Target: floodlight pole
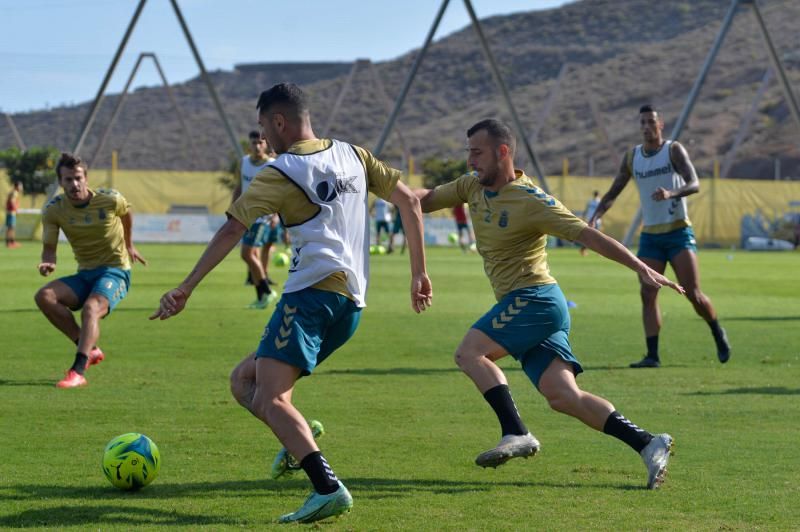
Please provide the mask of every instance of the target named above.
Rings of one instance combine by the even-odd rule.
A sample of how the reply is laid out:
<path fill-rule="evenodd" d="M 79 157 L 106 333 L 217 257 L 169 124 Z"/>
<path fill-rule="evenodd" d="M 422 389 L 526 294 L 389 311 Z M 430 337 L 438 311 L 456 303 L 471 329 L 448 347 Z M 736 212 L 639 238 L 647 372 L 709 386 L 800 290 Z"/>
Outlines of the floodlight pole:
<path fill-rule="evenodd" d="M 20 150 L 24 151 L 28 150 L 10 114 L 8 113 L 3 113 L 14 138 L 16 143 Z"/>
<path fill-rule="evenodd" d="M 148 0 L 140 0 L 140 1 L 121 41 L 103 80 L 88 114 L 85 119 L 73 149 L 73 154 L 78 154 L 83 146 L 87 135 L 95 119 L 109 82 L 115 70 L 132 32 L 145 5 Z"/>
<path fill-rule="evenodd" d="M 201 57 L 196 47 L 188 27 L 181 12 L 176 0 L 169 0 L 172 5 L 191 50 L 216 108 L 226 129 L 229 139 L 240 159 L 245 155 L 242 147 L 232 129 L 215 89 L 207 72 Z"/>
<path fill-rule="evenodd" d="M 386 92 L 385 87 L 380 77 L 374 64 L 370 60 L 366 60 L 377 92 L 387 111 L 391 111 L 392 106 L 389 98 Z M 405 140 L 399 128 L 396 131 L 400 144 L 406 158 L 410 157 L 410 152 L 407 147 Z"/>
<path fill-rule="evenodd" d="M 731 4 L 720 29 L 715 39 L 698 76 L 692 88 L 682 111 L 673 129 L 669 138 L 677 141 L 693 108 L 703 84 L 731 25 L 739 4 L 750 0 L 732 0 Z M 622 241 L 625 246 L 630 247 L 634 235 L 642 221 L 642 210 L 640 206 Z"/>
<path fill-rule="evenodd" d="M 376 157 L 379 157 L 397 118 L 413 81 L 438 27 L 445 11 L 449 3 L 449 0 L 443 0 L 432 25 L 420 50 L 407 76 L 403 86 L 395 102 L 395 105 L 385 125 L 373 152 Z"/>
<path fill-rule="evenodd" d="M 96 161 L 104 146 L 123 106 L 129 93 L 129 89 L 135 77 L 142 62 L 146 58 L 150 58 L 153 60 L 162 82 L 186 136 L 190 152 L 194 154 L 193 144 L 189 141 L 191 134 L 179 108 L 177 102 L 161 67 L 156 55 L 151 52 L 143 52 L 139 56 L 134 66 L 112 113 L 112 115 L 101 136 L 96 149 L 90 161 L 90 165 L 93 165 Z"/>
<path fill-rule="evenodd" d="M 770 66 L 765 72 L 756 95 L 753 99 L 751 106 L 740 122 L 737 134 L 731 147 L 723 159 L 721 164 L 720 177 L 725 178 L 730 177 L 729 174 L 739 148 L 748 134 L 752 119 L 758 111 L 759 104 L 765 94 L 773 75 L 773 70 Z"/>
<path fill-rule="evenodd" d="M 483 32 L 472 5 L 471 0 L 463 0 L 469 15 L 485 56 L 489 64 L 496 84 L 500 90 L 518 133 L 522 141 L 540 184 L 543 190 L 549 194 L 549 188 L 547 185 L 546 179 L 538 159 L 529 141 L 523 125 L 516 111 L 507 88 Z"/>
<path fill-rule="evenodd" d="M 329 116 L 328 121 L 323 131 L 322 136 L 324 137 L 328 137 L 336 116 L 345 96 L 348 91 L 356 71 L 357 71 L 360 59 L 356 59 L 353 64 L 347 77 L 340 91 Z"/>
<path fill-rule="evenodd" d="M 556 100 L 560 94 L 560 88 L 569 67 L 569 62 L 563 62 L 555 81 L 554 85 L 551 89 L 542 111 L 537 118 L 536 122 L 530 136 L 532 142 L 537 142 L 540 133 L 544 125 L 551 113 Z"/>

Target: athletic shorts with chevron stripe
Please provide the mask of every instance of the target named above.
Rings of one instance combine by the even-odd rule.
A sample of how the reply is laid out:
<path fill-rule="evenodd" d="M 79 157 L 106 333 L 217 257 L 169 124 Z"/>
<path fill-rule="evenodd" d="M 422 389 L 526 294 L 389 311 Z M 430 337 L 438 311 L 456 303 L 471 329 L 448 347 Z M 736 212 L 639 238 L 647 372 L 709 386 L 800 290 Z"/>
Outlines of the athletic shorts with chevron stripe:
<path fill-rule="evenodd" d="M 575 376 L 583 371 L 580 363 L 572 352 L 568 337 L 570 329 L 570 318 L 565 298 L 558 284 L 549 284 L 514 290 L 505 296 L 472 326 L 480 330 L 501 346 L 520 363 L 527 376 L 537 388 L 542 374 L 557 356 L 572 365 Z"/>
<path fill-rule="evenodd" d="M 354 334 L 359 322 L 361 309 L 351 300 L 337 293 L 311 288 L 307 288 L 296 292 L 284 293 L 276 305 L 276 309 L 268 323 L 256 352 L 256 357 L 274 358 L 301 369 L 302 375 L 308 375 L 321 363 Z"/>

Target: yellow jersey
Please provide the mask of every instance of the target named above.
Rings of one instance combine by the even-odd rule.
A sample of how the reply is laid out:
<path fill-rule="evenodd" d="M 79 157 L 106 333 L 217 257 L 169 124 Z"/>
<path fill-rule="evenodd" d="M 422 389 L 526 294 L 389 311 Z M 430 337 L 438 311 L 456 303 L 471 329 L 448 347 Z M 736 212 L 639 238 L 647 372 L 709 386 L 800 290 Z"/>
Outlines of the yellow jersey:
<path fill-rule="evenodd" d="M 63 231 L 72 248 L 79 270 L 91 269 L 103 266 L 125 269 L 130 269 L 131 265 L 124 239 L 124 232 L 121 217 L 129 212 L 130 206 L 125 198 L 117 191 L 110 189 L 89 190 L 91 197 L 87 204 L 75 206 L 62 194 L 57 195 L 43 207 L 43 243 L 54 246 L 58 243 L 59 229 Z"/>
<path fill-rule="evenodd" d="M 464 202 L 468 203 L 476 240 L 477 249 L 484 262 L 484 268 L 498 301 L 511 291 L 526 287 L 557 283 L 550 273 L 547 261 L 546 244 L 547 234 L 571 241 L 576 239 L 587 224 L 562 205 L 559 201 L 543 192 L 533 181 L 520 170 L 515 170 L 516 179 L 495 192 L 484 189 L 480 184 L 477 174 L 473 172 L 464 175 L 449 183 L 436 187 L 431 203 L 425 209 L 436 210 L 453 207 Z"/>
<path fill-rule="evenodd" d="M 320 207 L 309 199 L 301 188 L 273 166 L 268 166 L 257 174 L 248 188 L 228 209 L 227 214 L 241 223 L 246 227 L 250 227 L 259 217 L 278 212 L 284 225 L 288 227 L 304 223 L 318 214 Z M 398 170 L 389 167 L 365 149 L 357 146 L 352 146 L 364 166 L 369 191 L 384 199 L 389 199 L 402 173 Z M 344 272 L 337 272 L 315 284 L 313 288 L 339 293 L 353 300 L 347 286 L 347 280 Z M 296 142 L 287 151 L 292 154 L 310 155 L 330 148 L 333 142 L 329 139 L 314 139 Z"/>

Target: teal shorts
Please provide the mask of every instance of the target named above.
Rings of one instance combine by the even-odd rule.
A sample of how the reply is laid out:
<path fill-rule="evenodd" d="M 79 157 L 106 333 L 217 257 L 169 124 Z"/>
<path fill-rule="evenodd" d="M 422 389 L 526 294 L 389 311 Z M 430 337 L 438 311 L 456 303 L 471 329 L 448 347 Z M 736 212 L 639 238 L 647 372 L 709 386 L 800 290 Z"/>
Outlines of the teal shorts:
<path fill-rule="evenodd" d="M 275 244 L 282 241 L 283 229 L 279 223 L 274 227 L 270 227 L 269 224 L 265 224 L 266 226 L 266 231 L 267 235 L 265 239 L 265 243 Z"/>
<path fill-rule="evenodd" d="M 297 292 L 285 293 L 278 302 L 276 308 L 265 330 L 255 356 L 276 359 L 301 369 L 301 375 L 308 375 L 320 364 L 355 333 L 360 319 L 361 310 L 353 301 L 337 293 L 310 288 L 306 288 Z"/>
<path fill-rule="evenodd" d="M 269 234 L 269 224 L 265 223 L 255 222 L 244 235 L 242 239 L 242 245 L 253 247 L 262 247 L 267 241 Z"/>
<path fill-rule="evenodd" d="M 7 213 L 6 216 L 5 224 L 7 228 L 14 228 L 16 225 L 16 214 L 14 213 Z"/>
<path fill-rule="evenodd" d="M 99 294 L 108 300 L 109 314 L 127 294 L 130 286 L 130 271 L 112 267 L 99 267 L 95 269 L 79 270 L 76 274 L 58 279 L 69 287 L 78 298 L 79 304 L 74 310 L 80 309 L 91 294 Z"/>
<path fill-rule="evenodd" d="M 549 284 L 515 290 L 506 295 L 488 312 L 474 324 L 473 328 L 481 331 L 502 347 L 514 358 L 521 363 L 523 370 L 538 390 L 541 376 L 555 358 L 559 358 L 571 364 L 575 375 L 584 371 L 580 363 L 572 352 L 568 337 L 570 329 L 570 318 L 565 297 L 557 284 Z"/>
<path fill-rule="evenodd" d="M 661 234 L 647 233 L 641 233 L 640 238 L 639 249 L 637 255 L 640 258 L 647 258 L 656 260 L 665 263 L 669 262 L 678 254 L 687 248 L 695 253 L 697 252 L 695 236 L 692 227 L 685 227 L 670 232 Z"/>

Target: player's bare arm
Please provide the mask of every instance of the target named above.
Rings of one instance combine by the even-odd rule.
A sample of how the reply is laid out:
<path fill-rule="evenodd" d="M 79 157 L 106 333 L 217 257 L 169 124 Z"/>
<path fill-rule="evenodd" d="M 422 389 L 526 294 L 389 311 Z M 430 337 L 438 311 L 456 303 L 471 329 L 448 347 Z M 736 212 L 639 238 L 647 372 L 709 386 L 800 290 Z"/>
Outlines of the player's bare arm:
<path fill-rule="evenodd" d="M 211 271 L 225 258 L 241 239 L 247 228 L 234 218 L 229 218 L 225 224 L 220 228 L 209 243 L 206 249 L 189 275 L 179 286 L 165 293 L 161 298 L 159 307 L 148 319 L 167 319 L 183 310 L 193 291 L 205 276 Z"/>
<path fill-rule="evenodd" d="M 431 306 L 432 300 L 432 286 L 426 272 L 426 265 L 424 248 L 423 227 L 422 213 L 418 196 L 402 182 L 398 182 L 389 199 L 399 210 L 404 224 L 405 234 L 408 244 L 412 272 L 411 299 L 412 308 L 418 313 Z"/>
<path fill-rule="evenodd" d="M 628 183 L 632 177 L 629 166 L 627 156 L 622 158 L 618 173 L 609 189 L 600 201 L 594 214 L 588 222 L 590 225 L 594 225 L 597 219 L 601 218 L 611 207 L 616 199 Z"/>
<path fill-rule="evenodd" d="M 127 250 L 132 263 L 139 262 L 146 266 L 148 261 L 140 254 L 134 245 L 132 239 L 132 235 L 133 217 L 130 211 L 121 217 L 123 228 L 124 239 Z"/>
<path fill-rule="evenodd" d="M 41 275 L 46 277 L 55 271 L 56 267 L 57 257 L 56 249 L 57 250 L 56 245 L 47 244 L 43 244 L 43 247 L 41 257 L 41 261 L 38 266 L 38 270 Z"/>
<path fill-rule="evenodd" d="M 670 157 L 676 172 L 683 178 L 685 184 L 681 187 L 670 190 L 663 188 L 659 188 L 653 193 L 652 198 L 657 201 L 662 201 L 667 199 L 678 198 L 697 193 L 699 190 L 699 180 L 695 169 L 685 148 L 679 142 L 675 141 L 670 145 Z"/>
<path fill-rule="evenodd" d="M 643 283 L 657 287 L 666 286 L 681 294 L 685 293 L 683 287 L 664 276 L 653 270 L 635 256 L 623 245 L 590 226 L 588 226 L 581 231 L 576 241 L 603 256 L 624 265 L 638 274 Z"/>

